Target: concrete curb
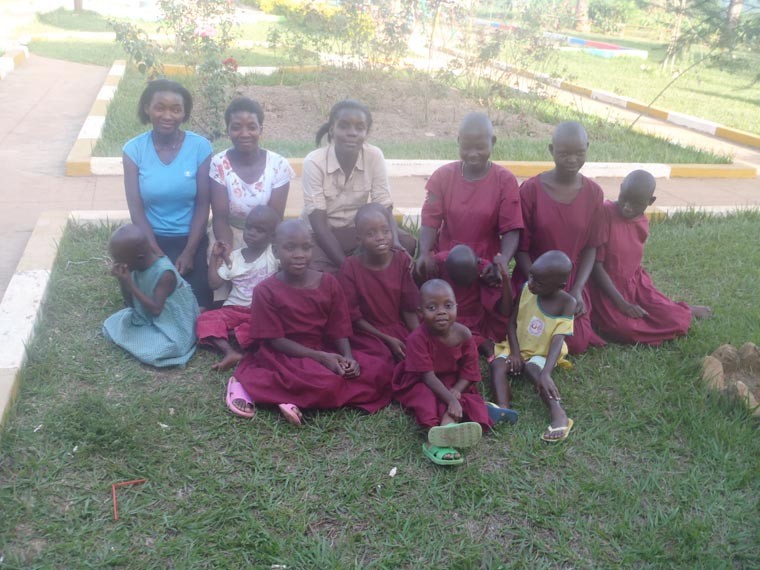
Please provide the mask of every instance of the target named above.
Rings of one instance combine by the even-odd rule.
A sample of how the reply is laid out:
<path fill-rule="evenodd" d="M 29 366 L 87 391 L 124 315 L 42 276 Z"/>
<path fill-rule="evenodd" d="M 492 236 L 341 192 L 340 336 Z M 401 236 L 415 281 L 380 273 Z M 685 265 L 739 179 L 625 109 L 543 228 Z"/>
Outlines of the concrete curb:
<path fill-rule="evenodd" d="M 103 128 L 107 108 L 126 69 L 125 61 L 115 61 L 66 161 L 66 176 L 121 176 L 123 172 L 122 157 L 92 157 L 92 151 Z M 593 178 L 600 177 L 623 177 L 633 170 L 642 168 L 657 178 L 754 178 L 759 175 L 755 168 L 741 165 L 701 164 L 619 163 L 587 163 L 582 170 L 583 175 Z M 445 160 L 402 159 L 385 159 L 389 177 L 417 176 L 429 176 L 439 167 L 451 161 Z M 539 161 L 496 161 L 520 178 L 530 177 L 552 168 L 554 163 Z M 315 70 L 316 66 L 286 66 L 282 67 L 260 67 L 240 68 L 238 72 L 270 75 L 274 73 L 294 71 L 299 72 Z M 192 69 L 182 65 L 166 64 L 163 71 L 170 74 L 185 75 L 192 73 Z M 301 174 L 303 158 L 290 158 L 289 160 L 297 175 Z M 574 86 L 587 92 L 591 90 Z"/>
<path fill-rule="evenodd" d="M 537 73 L 497 61 L 492 61 L 491 65 L 496 68 L 547 84 L 551 86 L 605 103 L 659 119 L 680 126 L 738 143 L 760 149 L 760 135 L 755 134 L 725 126 L 715 122 L 685 114 L 656 107 L 652 107 L 642 102 L 599 89 L 588 88 L 542 73 Z M 448 49 L 440 49 L 445 53 L 459 57 L 463 55 L 454 50 Z"/>
<path fill-rule="evenodd" d="M 86 118 L 74 144 L 66 160 L 66 176 L 88 176 L 93 174 L 91 166 L 92 150 L 100 137 L 105 121 L 108 105 L 113 98 L 126 70 L 126 62 L 122 60 L 117 60 L 113 64 Z"/>
<path fill-rule="evenodd" d="M 0 80 L 5 79 L 7 75 L 24 62 L 28 57 L 29 52 L 27 46 L 21 46 L 9 50 L 0 57 Z"/>

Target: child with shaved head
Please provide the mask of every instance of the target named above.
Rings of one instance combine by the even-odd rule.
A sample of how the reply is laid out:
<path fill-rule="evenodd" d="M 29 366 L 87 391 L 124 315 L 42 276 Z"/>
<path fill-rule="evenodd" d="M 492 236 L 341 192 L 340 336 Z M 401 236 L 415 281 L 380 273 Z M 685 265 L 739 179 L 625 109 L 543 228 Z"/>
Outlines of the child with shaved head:
<path fill-rule="evenodd" d="M 529 271 L 529 277 L 520 294 L 518 306 L 512 311 L 506 341 L 497 345 L 493 371 L 493 382 L 508 386 L 507 375 L 518 375 L 523 373 L 530 379 L 550 413 L 550 425 L 541 437 L 545 442 L 556 442 L 566 438 L 573 425 L 560 404 L 560 394 L 551 375 L 555 367 L 570 368 L 570 363 L 565 359 L 568 353 L 565 338 L 573 335 L 576 303 L 574 297 L 564 290 L 573 269 L 573 264 L 567 255 L 560 251 L 552 250 L 544 253 L 533 262 Z"/>
<path fill-rule="evenodd" d="M 644 210 L 655 201 L 654 193 L 656 184 L 654 177 L 644 170 L 637 170 L 630 173 L 622 182 L 618 200 L 605 202 L 605 218 L 607 241 L 598 249 L 590 289 L 592 304 L 591 321 L 604 337 L 615 342 L 656 345 L 687 333 L 693 318 L 708 317 L 711 313 L 710 308 L 672 301 L 655 287 L 650 276 L 642 266 L 643 250 L 648 234 L 648 221 Z"/>
<path fill-rule="evenodd" d="M 464 244 L 473 249 L 476 255 L 492 263 L 496 254 L 501 254 L 501 261 L 505 269 L 516 252 L 523 223 L 517 180 L 511 172 L 491 162 L 490 158 L 496 139 L 491 121 L 485 113 L 475 112 L 466 114 L 461 123 L 457 140 L 461 160 L 445 165 L 434 172 L 426 186 L 427 194 L 422 210 L 422 221 L 419 237 L 419 256 L 414 269 L 420 282 L 439 275 L 434 256 L 436 252 L 451 250 L 455 245 Z M 492 269 L 493 278 L 498 279 L 498 269 Z"/>
<path fill-rule="evenodd" d="M 199 308 L 190 285 L 183 279 L 167 256 L 159 257 L 152 248 L 145 232 L 138 225 L 128 224 L 116 230 L 109 241 L 109 251 L 113 261 L 111 273 L 118 280 L 127 307 L 106 319 L 102 329 L 106 338 L 125 349 L 143 363 L 158 367 L 185 365 L 194 353 L 196 344 L 195 323 L 199 313 Z"/>
<path fill-rule="evenodd" d="M 576 301 L 575 318 L 575 335 L 566 341 L 571 355 L 585 352 L 589 346 L 604 346 L 604 341 L 592 330 L 590 316 L 591 304 L 586 285 L 594 265 L 596 250 L 604 241 L 604 227 L 603 192 L 600 186 L 579 173 L 585 162 L 589 143 L 586 131 L 580 123 L 567 120 L 556 127 L 549 149 L 556 167 L 523 182 L 520 194 L 524 227 L 515 259 L 517 265 L 513 277 L 514 291 L 520 291 L 528 276 L 532 262 L 545 252 L 555 249 L 564 252 L 573 263 L 573 270 L 567 281 L 567 290 Z"/>

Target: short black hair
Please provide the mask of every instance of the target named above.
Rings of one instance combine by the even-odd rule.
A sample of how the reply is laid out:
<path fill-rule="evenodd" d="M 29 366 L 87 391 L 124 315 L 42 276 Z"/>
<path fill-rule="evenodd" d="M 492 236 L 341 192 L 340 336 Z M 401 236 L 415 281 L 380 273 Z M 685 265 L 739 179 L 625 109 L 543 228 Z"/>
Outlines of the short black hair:
<path fill-rule="evenodd" d="M 329 134 L 329 130 L 334 124 L 340 111 L 347 109 L 352 110 L 357 110 L 363 112 L 365 116 L 367 124 L 367 131 L 369 131 L 372 125 L 372 115 L 368 107 L 362 103 L 358 101 L 350 99 L 345 99 L 333 105 L 328 118 L 328 122 L 324 123 L 318 130 L 315 137 L 317 146 L 319 146 L 325 134 L 328 134 L 328 142 L 332 142 Z"/>
<path fill-rule="evenodd" d="M 189 91 L 183 86 L 177 82 L 166 79 L 156 79 L 148 82 L 139 99 L 137 113 L 138 117 L 142 124 L 146 124 L 150 123 L 150 118 L 144 108 L 150 105 L 153 97 L 156 93 L 165 91 L 179 94 L 183 99 L 184 115 L 183 122 L 189 120 L 193 105 L 193 100 Z"/>
<path fill-rule="evenodd" d="M 226 126 L 229 127 L 232 114 L 238 112 L 248 112 L 256 115 L 258 120 L 259 126 L 263 126 L 264 120 L 264 111 L 262 107 L 258 102 L 247 97 L 238 97 L 233 99 L 225 111 L 224 115 Z"/>

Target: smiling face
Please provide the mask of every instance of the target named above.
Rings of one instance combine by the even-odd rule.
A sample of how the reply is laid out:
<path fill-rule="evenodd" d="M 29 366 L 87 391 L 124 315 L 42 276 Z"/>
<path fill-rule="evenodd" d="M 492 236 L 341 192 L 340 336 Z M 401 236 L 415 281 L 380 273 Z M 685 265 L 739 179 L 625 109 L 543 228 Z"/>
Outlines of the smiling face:
<path fill-rule="evenodd" d="M 466 167 L 473 172 L 480 172 L 487 168 L 493 148 L 495 138 L 484 129 L 472 131 L 462 132 L 458 137 L 458 141 L 460 158 Z"/>
<path fill-rule="evenodd" d="M 431 333 L 438 336 L 444 335 L 456 321 L 457 313 L 457 306 L 454 294 L 450 286 L 444 281 L 437 279 L 426 282 L 420 289 L 420 305 L 419 314 L 420 318 Z"/>
<path fill-rule="evenodd" d="M 292 276 L 297 277 L 304 275 L 307 270 L 312 257 L 313 244 L 309 233 L 303 225 L 298 220 L 290 220 L 280 224 L 277 228 L 275 235 L 275 241 L 273 250 L 280 262 L 281 269 L 286 273 Z"/>
<path fill-rule="evenodd" d="M 249 154 L 259 149 L 259 140 L 262 133 L 263 129 L 256 114 L 246 111 L 239 111 L 231 114 L 229 124 L 227 129 L 227 133 L 235 149 L 242 154 Z"/>
<path fill-rule="evenodd" d="M 332 126 L 329 131 L 331 139 L 334 143 L 337 149 L 345 151 L 358 152 L 362 146 L 368 134 L 368 121 L 364 112 L 358 109 L 342 109 L 338 113 Z"/>
<path fill-rule="evenodd" d="M 382 211 L 366 211 L 357 221 L 356 229 L 360 246 L 368 253 L 376 257 L 380 257 L 385 255 L 390 251 L 393 240 L 391 227 L 387 217 Z"/>
<path fill-rule="evenodd" d="M 574 174 L 578 173 L 585 163 L 588 144 L 582 137 L 576 136 L 565 136 L 559 138 L 549 146 L 552 154 L 557 171 L 567 174 Z"/>
<path fill-rule="evenodd" d="M 183 97 L 178 93 L 167 91 L 158 91 L 153 96 L 150 102 L 144 109 L 152 125 L 155 132 L 162 135 L 172 135 L 177 132 L 185 117 L 185 110 Z"/>

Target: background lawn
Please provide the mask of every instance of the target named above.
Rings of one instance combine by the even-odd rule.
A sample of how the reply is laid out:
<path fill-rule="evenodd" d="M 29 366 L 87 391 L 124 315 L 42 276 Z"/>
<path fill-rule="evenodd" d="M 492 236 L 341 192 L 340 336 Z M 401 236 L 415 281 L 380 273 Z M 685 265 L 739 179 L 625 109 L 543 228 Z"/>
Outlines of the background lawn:
<path fill-rule="evenodd" d="M 758 502 L 760 496 L 758 424 L 743 411 L 706 392 L 699 379 L 700 359 L 721 343 L 757 340 L 757 273 L 760 251 L 747 237 L 760 231 L 760 213 L 748 213 L 722 219 L 690 213 L 653 226 L 646 264 L 663 290 L 693 303 L 713 305 L 716 317 L 697 324 L 689 336 L 658 349 L 613 346 L 576 358 L 574 370 L 557 375 L 560 389 L 575 427 L 567 442 L 553 447 L 539 440 L 548 418 L 527 384 L 517 380 L 513 397 L 522 417 L 516 426 L 500 428 L 467 454 L 465 465 L 457 469 L 437 468 L 422 457 L 421 437 L 412 420 L 394 405 L 371 417 L 351 410 L 307 414 L 305 427 L 296 429 L 265 408 L 250 422 L 227 415 L 221 400 L 227 375 L 208 370 L 216 356 L 202 350 L 185 369 L 158 371 L 143 367 L 102 338 L 101 321 L 121 307 L 116 282 L 109 276 L 105 250 L 110 228 L 70 228 L 63 239 L 42 318 L 24 368 L 18 400 L 5 425 L 0 442 L 0 554 L 8 568 L 92 567 L 153 568 L 269 567 L 280 563 L 292 568 L 751 568 L 760 566 Z M 149 483 L 119 490 L 120 521 L 113 523 L 110 490 L 112 482 L 145 477 Z"/>

